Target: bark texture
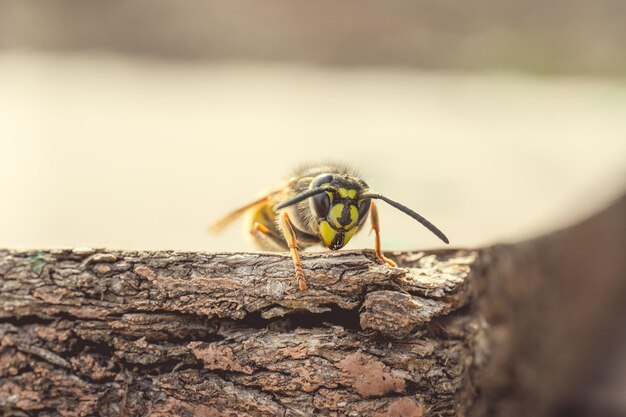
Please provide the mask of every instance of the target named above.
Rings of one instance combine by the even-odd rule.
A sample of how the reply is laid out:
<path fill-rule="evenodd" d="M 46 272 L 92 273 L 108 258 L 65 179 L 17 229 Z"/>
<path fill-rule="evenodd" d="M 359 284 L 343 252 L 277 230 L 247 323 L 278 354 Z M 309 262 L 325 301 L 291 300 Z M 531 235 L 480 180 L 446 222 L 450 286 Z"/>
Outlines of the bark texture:
<path fill-rule="evenodd" d="M 479 253 L 473 251 L 424 252 L 395 254 L 402 267 L 395 269 L 377 263 L 371 252 L 348 252 L 303 254 L 303 262 L 311 290 L 298 292 L 289 255 L 264 253 L 218 254 L 168 252 L 125 252 L 79 249 L 50 251 L 0 251 L 0 304 L 0 406 L 9 412 L 31 415 L 149 415 L 266 416 L 340 415 L 405 416 L 422 415 L 427 410 L 445 416 L 465 412 L 473 392 L 469 372 L 476 350 L 473 343 L 481 327 L 475 316 L 455 313 L 469 302 L 468 281 Z"/>
<path fill-rule="evenodd" d="M 540 416 L 583 383 L 591 358 L 596 358 L 611 338 L 608 329 L 621 319 L 613 315 L 626 294 L 623 253 L 626 236 L 626 199 L 621 200 L 608 210 L 578 226 L 529 242 L 483 249 L 387 254 L 401 265 L 395 269 L 378 263 L 370 250 L 302 254 L 310 291 L 298 292 L 288 254 L 141 252 L 83 249 L 35 251 L 0 250 L 0 413 L 11 416 L 170 416 L 358 416 L 395 417 L 471 415 Z"/>

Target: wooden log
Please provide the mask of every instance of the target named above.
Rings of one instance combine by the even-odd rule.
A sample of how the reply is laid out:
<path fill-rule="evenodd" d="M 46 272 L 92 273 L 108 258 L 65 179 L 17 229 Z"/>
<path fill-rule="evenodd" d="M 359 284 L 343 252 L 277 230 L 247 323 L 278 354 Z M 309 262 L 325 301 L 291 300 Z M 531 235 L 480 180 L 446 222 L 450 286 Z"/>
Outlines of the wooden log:
<path fill-rule="evenodd" d="M 539 415 L 573 389 L 586 372 L 580 358 L 599 352 L 608 338 L 597 330 L 614 324 L 613 308 L 625 293 L 623 256 L 610 245 L 624 244 L 624 198 L 611 209 L 578 226 L 533 241 L 484 249 L 389 253 L 401 265 L 398 269 L 379 264 L 371 251 L 304 253 L 302 259 L 311 290 L 298 292 L 289 254 L 263 253 L 208 253 L 111 251 L 90 249 L 27 251 L 0 250 L 0 410 L 4 415 L 25 416 L 170 416 L 390 416 Z"/>
<path fill-rule="evenodd" d="M 485 335 L 490 359 L 476 383 L 482 390 L 473 410 L 473 416 L 495 415 L 502 416 L 536 416 L 547 415 L 563 402 L 578 403 L 575 396 L 589 392 L 593 373 L 600 365 L 609 366 L 612 359 L 607 356 L 616 340 L 622 336 L 626 314 L 626 194 L 607 208 L 579 224 L 539 238 L 513 245 L 499 245 L 482 252 L 483 278 L 475 281 L 475 302 L 489 328 Z M 570 410 L 562 415 L 572 415 Z M 608 414 L 606 410 L 597 415 Z"/>
<path fill-rule="evenodd" d="M 77 249 L 49 251 L 0 251 L 1 294 L 0 325 L 0 407 L 29 414 L 89 415 L 97 411 L 104 415 L 294 415 L 419 415 L 426 409 L 449 414 L 467 408 L 472 390 L 468 380 L 472 341 L 479 328 L 471 316 L 450 314 L 468 303 L 467 279 L 479 254 L 475 251 L 422 252 L 397 254 L 395 258 L 404 267 L 395 269 L 377 263 L 371 251 L 303 254 L 303 262 L 311 290 L 298 292 L 289 255 L 264 253 L 218 254 L 167 252 L 129 252 Z"/>

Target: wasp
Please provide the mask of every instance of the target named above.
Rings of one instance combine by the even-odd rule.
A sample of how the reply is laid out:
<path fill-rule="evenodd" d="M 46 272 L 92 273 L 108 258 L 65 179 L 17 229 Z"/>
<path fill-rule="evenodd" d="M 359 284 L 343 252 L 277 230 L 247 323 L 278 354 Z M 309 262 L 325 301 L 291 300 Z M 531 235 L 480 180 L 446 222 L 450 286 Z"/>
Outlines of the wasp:
<path fill-rule="evenodd" d="M 366 182 L 351 169 L 342 165 L 328 165 L 303 167 L 295 171 L 290 178 L 258 199 L 230 213 L 210 227 L 211 232 L 218 232 L 240 216 L 247 213 L 248 221 L 246 227 L 255 242 L 262 250 L 289 251 L 293 261 L 298 288 L 302 291 L 308 289 L 299 253 L 300 249 L 321 243 L 330 250 L 342 249 L 364 225 L 369 214 L 371 221 L 371 231 L 375 233 L 374 249 L 376 257 L 381 261 L 393 267 L 397 266 L 394 261 L 384 256 L 381 250 L 378 214 L 376 206 L 372 200 L 382 200 L 416 220 L 447 244 L 449 241 L 442 231 L 416 212 L 400 203 L 370 189 Z"/>

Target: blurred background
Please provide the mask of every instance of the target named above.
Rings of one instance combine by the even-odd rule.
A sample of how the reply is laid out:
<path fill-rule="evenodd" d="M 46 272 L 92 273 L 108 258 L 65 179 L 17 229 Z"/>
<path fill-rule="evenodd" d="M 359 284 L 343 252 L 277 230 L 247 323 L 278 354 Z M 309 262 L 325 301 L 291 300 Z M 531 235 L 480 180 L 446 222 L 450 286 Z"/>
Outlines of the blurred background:
<path fill-rule="evenodd" d="M 455 246 L 475 246 L 527 238 L 571 223 L 601 208 L 625 190 L 626 175 L 626 1 L 571 2 L 555 0 L 534 4 L 517 0 L 456 4 L 434 1 L 344 2 L 150 1 L 114 2 L 57 0 L 46 2 L 1 0 L 0 9 L 0 186 L 3 204 L 0 219 L 0 246 L 20 248 L 86 246 L 138 249 L 253 250 L 238 224 L 217 237 L 207 234 L 208 224 L 286 177 L 300 163 L 331 160 L 347 162 L 359 169 L 371 186 L 414 208 L 444 230 Z M 383 245 L 390 250 L 438 247 L 438 240 L 403 214 L 383 205 L 381 215 Z M 371 241 L 363 233 L 349 247 L 371 247 Z"/>
<path fill-rule="evenodd" d="M 0 0 L 0 246 L 14 248 L 91 246 L 128 249 L 253 250 L 237 224 L 218 237 L 207 234 L 208 224 L 286 177 L 298 164 L 330 160 L 346 162 L 358 168 L 371 186 L 417 210 L 445 231 L 454 246 L 477 246 L 524 239 L 572 224 L 615 200 L 626 189 L 626 1 L 578 1 L 550 0 L 538 3 L 515 0 L 454 3 L 433 0 L 376 2 L 202 1 L 46 1 Z M 437 239 L 400 212 L 381 206 L 382 242 L 385 249 L 438 248 Z M 626 414 L 625 364 L 602 377 L 599 391 Z M 348 248 L 371 247 L 373 242 L 363 233 Z"/>

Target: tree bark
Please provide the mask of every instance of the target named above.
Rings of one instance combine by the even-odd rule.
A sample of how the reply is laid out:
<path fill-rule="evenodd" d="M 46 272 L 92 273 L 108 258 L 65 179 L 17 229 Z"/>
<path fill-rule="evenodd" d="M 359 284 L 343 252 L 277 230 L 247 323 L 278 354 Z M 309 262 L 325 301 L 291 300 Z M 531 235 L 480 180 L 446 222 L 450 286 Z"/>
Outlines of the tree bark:
<path fill-rule="evenodd" d="M 609 337 L 600 331 L 615 324 L 614 309 L 625 293 L 623 250 L 625 237 L 624 216 L 626 204 L 624 198 L 606 212 L 578 226 L 533 241 L 484 249 L 389 253 L 400 268 L 379 264 L 371 251 L 303 253 L 302 258 L 310 289 L 300 293 L 293 277 L 293 266 L 287 253 L 204 253 L 116 251 L 87 249 L 31 251 L 0 250 L 0 411 L 9 416 L 133 416 L 137 415 L 228 416 L 388 416 L 541 415 L 578 385 L 586 370 L 580 359 L 600 351 Z"/>

